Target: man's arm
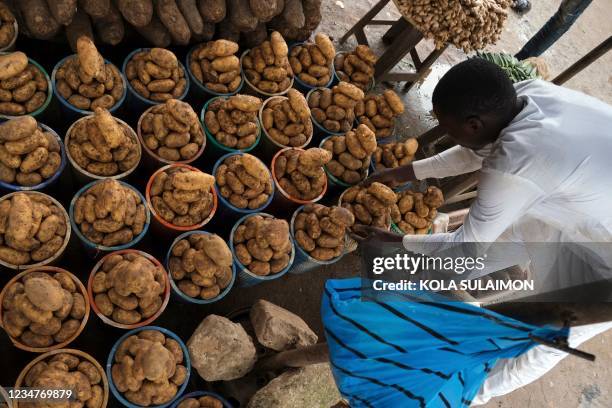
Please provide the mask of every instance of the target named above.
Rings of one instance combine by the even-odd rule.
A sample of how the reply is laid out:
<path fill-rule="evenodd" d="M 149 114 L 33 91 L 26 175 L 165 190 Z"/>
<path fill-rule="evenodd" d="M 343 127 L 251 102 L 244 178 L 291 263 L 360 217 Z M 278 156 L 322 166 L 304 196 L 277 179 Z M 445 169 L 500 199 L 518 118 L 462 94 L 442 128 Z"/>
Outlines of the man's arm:
<path fill-rule="evenodd" d="M 459 146 L 455 146 L 441 153 L 426 159 L 416 161 L 410 164 L 391 169 L 379 171 L 367 179 L 366 183 L 376 182 L 380 182 L 391 186 L 412 181 L 416 179 L 421 180 L 428 178 L 441 178 L 463 174 L 475 171 L 481 168 L 483 158 L 470 149 Z"/>
<path fill-rule="evenodd" d="M 428 178 L 443 178 L 472 172 L 480 169 L 482 166 L 483 157 L 474 152 L 473 150 L 457 145 L 431 157 L 413 162 L 412 165 L 415 177 L 420 180 Z"/>
<path fill-rule="evenodd" d="M 407 235 L 402 239 L 406 249 L 421 253 L 428 254 L 447 247 L 449 243 L 475 242 L 486 243 L 495 242 L 504 231 L 517 221 L 526 213 L 531 206 L 542 198 L 544 194 L 543 190 L 532 182 L 519 176 L 504 173 L 491 169 L 482 170 L 478 188 L 478 196 L 471 206 L 463 226 L 451 233 L 427 235 Z"/>

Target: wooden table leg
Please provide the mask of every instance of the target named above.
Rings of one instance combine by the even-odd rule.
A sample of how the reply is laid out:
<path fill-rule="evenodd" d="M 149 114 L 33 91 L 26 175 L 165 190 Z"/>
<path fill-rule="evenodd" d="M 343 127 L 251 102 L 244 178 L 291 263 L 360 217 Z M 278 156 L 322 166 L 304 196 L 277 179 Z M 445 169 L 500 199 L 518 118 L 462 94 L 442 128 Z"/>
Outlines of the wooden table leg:
<path fill-rule="evenodd" d="M 352 35 L 355 34 L 356 37 L 359 44 L 367 44 L 367 39 L 364 32 L 364 28 L 387 4 L 391 0 L 380 0 L 377 4 L 373 6 L 371 10 L 366 13 L 362 18 L 343 35 L 339 42 L 342 44 Z"/>
<path fill-rule="evenodd" d="M 429 69 L 433 64 L 442 54 L 446 50 L 447 44 L 441 48 L 432 51 L 426 58 L 417 68 L 417 78 L 412 82 L 407 82 L 404 86 L 403 91 L 409 91 L 413 85 L 425 78 L 429 73 Z"/>
<path fill-rule="evenodd" d="M 401 17 L 387 30 L 387 32 L 383 35 L 382 40 L 384 44 L 391 44 L 397 37 L 400 33 L 410 26 L 408 22 L 405 18 Z"/>
<path fill-rule="evenodd" d="M 409 53 L 412 48 L 414 48 L 423 37 L 420 31 L 417 30 L 410 25 L 408 25 L 395 39 L 378 60 L 375 65 L 375 81 L 380 82 L 386 74 L 402 60 L 407 53 Z"/>

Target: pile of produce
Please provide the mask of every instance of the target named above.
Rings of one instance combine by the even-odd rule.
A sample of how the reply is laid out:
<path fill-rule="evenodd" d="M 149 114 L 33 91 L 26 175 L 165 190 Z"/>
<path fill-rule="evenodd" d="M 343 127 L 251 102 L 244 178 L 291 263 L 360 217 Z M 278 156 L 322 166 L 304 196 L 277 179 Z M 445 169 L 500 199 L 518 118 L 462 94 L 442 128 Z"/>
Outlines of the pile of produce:
<path fill-rule="evenodd" d="M 33 112 L 40 108 L 44 103 L 50 91 L 47 78 L 41 70 L 29 61 L 25 53 L 19 51 L 0 56 L 0 114 L 14 116 L 22 115 Z"/>
<path fill-rule="evenodd" d="M 6 183 L 12 184 L 16 183 L 23 186 L 34 186 L 55 175 L 61 164 L 61 147 L 58 138 L 53 134 L 40 128 L 32 116 L 23 116 L 0 124 L 0 180 Z"/>
<path fill-rule="evenodd" d="M 162 306 L 163 300 L 163 294 L 166 287 L 166 273 L 162 267 L 158 266 L 142 254 L 135 252 L 128 253 L 116 253 L 106 256 L 100 268 L 93 277 L 92 288 L 94 295 L 94 303 L 102 314 L 121 324 L 133 325 L 147 319 L 157 313 Z"/>
<path fill-rule="evenodd" d="M 129 337 L 120 344 L 116 351 L 111 371 L 113 382 L 119 392 L 130 402 L 139 406 L 157 406 L 169 403 L 177 394 L 180 386 L 187 380 L 188 370 L 183 363 L 184 357 L 182 347 L 177 341 L 157 330 L 146 330 Z"/>
<path fill-rule="evenodd" d="M 86 314 L 86 302 L 81 290 L 82 285 L 74 281 L 72 277 L 66 273 L 60 272 L 53 274 L 33 270 L 6 288 L 5 296 L 2 303 L 2 326 L 13 339 L 33 348 L 44 348 L 67 341 L 76 334 Z"/>
<path fill-rule="evenodd" d="M 260 45 L 251 49 L 242 59 L 242 68 L 246 78 L 252 85 L 260 91 L 270 94 L 284 93 L 291 85 L 291 79 L 293 74 L 288 59 L 288 47 L 284 39 L 277 31 L 271 33 L 269 41 L 265 41 Z"/>
<path fill-rule="evenodd" d="M 363 101 L 359 101 L 355 106 L 355 114 L 360 124 L 364 124 L 374 132 L 378 140 L 392 136 L 395 125 L 394 119 L 399 116 L 404 112 L 404 104 L 396 93 L 391 90 L 385 90 L 382 96 L 373 94 L 366 95 Z"/>
<path fill-rule="evenodd" d="M 418 141 L 414 138 L 410 138 L 402 142 L 396 142 L 378 145 L 373 155 L 376 170 L 388 168 L 394 168 L 411 163 L 418 148 Z"/>
<path fill-rule="evenodd" d="M 238 94 L 225 99 L 216 99 L 209 104 L 204 118 L 204 122 L 208 130 L 215 138 L 220 143 L 225 146 L 241 150 L 246 149 L 254 145 L 257 140 L 259 129 L 258 125 L 257 114 L 262 105 L 262 100 L 254 96 L 242 95 Z"/>
<path fill-rule="evenodd" d="M 233 239 L 234 253 L 238 261 L 253 274 L 263 276 L 279 273 L 287 267 L 291 258 L 292 244 L 289 231 L 289 226 L 286 220 L 279 219 L 272 217 L 267 217 L 257 214 L 249 217 L 234 231 Z"/>
<path fill-rule="evenodd" d="M 313 129 L 311 119 L 311 112 L 303 95 L 298 91 L 292 88 L 287 93 L 287 97 L 282 97 L 272 98 L 266 101 L 261 116 L 262 120 L 261 124 L 270 138 L 282 146 L 299 147 L 305 146 L 311 138 L 313 134 Z"/>
<path fill-rule="evenodd" d="M 320 33 L 316 34 L 314 43 L 306 43 L 294 46 L 290 52 L 289 61 L 294 74 L 303 82 L 313 87 L 324 87 L 331 81 L 333 74 L 331 65 L 336 53 L 334 45 L 326 34 Z"/>
<path fill-rule="evenodd" d="M 220 39 L 221 40 L 207 42 L 200 45 L 192 52 L 189 64 L 191 72 L 196 79 L 200 83 L 210 90 L 221 94 L 234 93 L 239 87 L 242 81 L 240 70 L 240 62 L 236 54 L 239 48 L 238 44 L 232 41 Z"/>
<path fill-rule="evenodd" d="M 221 400 L 209 395 L 205 395 L 207 396 L 202 396 L 198 398 L 193 397 L 184 399 L 180 404 L 178 404 L 177 408 L 225 408 Z"/>
<path fill-rule="evenodd" d="M 0 248 L 0 260 L 13 265 L 24 265 L 44 261 L 52 257 L 61 249 L 68 231 L 67 216 L 63 208 L 57 206 L 43 193 L 17 193 L 10 197 L 0 201 L 0 236 L 2 244 Z"/>
<path fill-rule="evenodd" d="M 496 53 L 482 52 L 478 51 L 475 56 L 494 63 L 503 69 L 514 83 L 530 79 L 536 79 L 540 77 L 537 67 L 528 61 L 520 61 L 512 55 L 503 53 Z"/>
<path fill-rule="evenodd" d="M 15 23 L 15 18 L 13 14 L 10 10 L 4 3 L 0 3 L 0 48 L 5 48 L 10 44 L 17 34 L 14 23 Z"/>
<path fill-rule="evenodd" d="M 83 235 L 93 243 L 109 247 L 126 244 L 142 233 L 147 217 L 147 210 L 138 193 L 133 188 L 128 187 L 113 179 L 104 179 L 96 183 L 77 198 L 74 207 L 74 221 Z"/>
<path fill-rule="evenodd" d="M 183 67 L 182 68 L 173 52 L 163 48 L 152 48 L 135 53 L 125 67 L 125 74 L 129 83 L 136 93 L 146 99 L 157 102 L 163 102 L 172 99 L 178 99 L 182 97 L 186 89 L 187 84 Z"/>
<path fill-rule="evenodd" d="M 375 69 L 374 67 L 377 61 L 377 57 L 367 45 L 358 45 L 355 50 L 349 53 L 338 53 L 334 60 L 334 67 L 337 75 L 340 81 L 348 82 L 358 87 L 364 91 L 369 88 L 374 77 Z"/>
<path fill-rule="evenodd" d="M 332 158 L 331 152 L 320 148 L 311 148 L 306 150 L 302 150 L 292 149 L 284 151 L 281 155 L 277 157 L 274 166 L 274 174 L 278 184 L 290 197 L 299 199 L 305 201 L 309 201 L 321 196 L 324 190 L 326 183 L 326 176 L 323 168 Z"/>
<path fill-rule="evenodd" d="M 260 209 L 268 200 L 273 191 L 273 182 L 270 172 L 264 164 L 257 158 L 249 154 L 236 154 L 225 159 L 223 163 L 219 165 L 215 174 L 216 182 L 221 196 L 228 200 L 235 207 L 239 208 Z"/>
<path fill-rule="evenodd" d="M 437 215 L 437 210 L 444 202 L 443 194 L 441 190 L 434 186 L 429 186 L 424 194 L 422 193 L 409 190 L 404 191 L 397 194 L 398 198 L 397 204 L 401 217 L 399 220 L 394 220 L 400 230 L 406 234 L 427 234 L 431 228 L 433 221 Z"/>
<path fill-rule="evenodd" d="M 310 95 L 308 100 L 308 104 L 311 110 L 313 119 L 330 132 L 335 133 L 342 133 L 347 132 L 353 128 L 355 119 L 355 107 L 359 102 L 363 101 L 364 95 L 363 91 L 351 84 L 346 82 L 341 82 L 331 89 L 327 88 L 322 88 L 314 90 Z"/>
<path fill-rule="evenodd" d="M 505 22 L 507 18 L 507 9 L 512 2 L 511 0 L 453 0 L 443 2 L 439 0 L 397 0 L 397 5 L 401 13 L 405 17 L 426 37 L 434 40 L 437 48 L 441 47 L 445 44 L 452 44 L 466 52 L 482 49 L 489 44 L 493 44 L 499 39 Z"/>
<path fill-rule="evenodd" d="M 333 154 L 332 160 L 327 163 L 326 168 L 329 173 L 343 181 L 349 184 L 355 184 L 365 178 L 371 159 L 371 155 L 375 152 L 377 145 L 375 134 L 366 126 L 362 124 L 358 126 L 355 130 L 350 130 L 343 136 L 333 136 L 327 139 L 321 146 L 323 149 L 327 150 Z"/>
<path fill-rule="evenodd" d="M 105 375 L 101 367 L 88 359 L 66 350 L 65 352 L 52 355 L 31 367 L 25 377 L 23 386 L 31 387 L 37 389 L 76 390 L 73 394 L 74 400 L 69 401 L 72 406 L 85 406 L 89 408 L 103 408 Z M 27 402 L 27 406 L 34 408 L 43 408 L 50 405 L 44 400 L 33 402 Z"/>
<path fill-rule="evenodd" d="M 369 225 L 386 229 L 390 228 L 392 218 L 392 213 L 396 211 L 397 196 L 395 192 L 388 187 L 378 182 L 374 182 L 369 187 L 355 186 L 348 189 L 341 195 L 341 205 L 353 213 L 358 224 Z"/>
<path fill-rule="evenodd" d="M 217 297 L 231 283 L 233 274 L 232 267 L 233 259 L 231 251 L 226 243 L 222 238 L 215 234 L 194 233 L 176 243 L 171 250 L 171 255 L 168 261 L 169 272 L 180 290 L 186 295 L 193 298 L 199 298 L 207 300 Z"/>
<path fill-rule="evenodd" d="M 342 255 L 345 247 L 345 236 L 348 228 L 352 227 L 355 221 L 354 215 L 348 210 L 342 207 L 328 207 L 318 204 L 310 204 L 305 206 L 301 212 L 296 215 L 294 226 L 294 236 L 297 243 L 304 250 L 313 258 L 322 261 L 327 261 Z"/>
<path fill-rule="evenodd" d="M 60 35 L 65 25 L 66 36 L 70 39 L 75 31 L 87 33 L 92 39 L 95 31 L 96 37 L 107 44 L 116 45 L 135 30 L 154 46 L 166 47 L 172 43 L 179 45 L 210 40 L 215 36 L 236 41 L 242 38 L 247 44 L 258 44 L 265 39 L 268 29 L 279 30 L 287 39 L 303 41 L 307 39 L 320 23 L 322 17 L 320 12 L 321 0 L 133 0 L 22 0 L 14 2 L 16 15 L 22 32 L 33 38 L 48 40 Z"/>
<path fill-rule="evenodd" d="M 213 207 L 213 195 L 212 190 L 215 180 L 212 176 L 197 170 L 193 170 L 183 167 L 172 167 L 160 172 L 153 180 L 149 193 L 152 210 L 166 221 L 178 226 L 196 226 L 208 218 Z"/>
<path fill-rule="evenodd" d="M 151 151 L 162 159 L 172 162 L 192 160 L 197 156 L 205 142 L 204 132 L 197 115 L 189 104 L 175 99 L 169 99 L 164 104 L 156 105 L 145 112 L 140 120 L 139 131 L 144 142 Z"/>
<path fill-rule="evenodd" d="M 108 110 L 99 107 L 94 109 L 93 115 L 84 118 L 75 122 L 69 134 L 67 146 L 68 154 L 77 165 L 88 172 L 98 176 L 113 176 L 135 168 L 139 163 L 141 152 L 139 143 L 132 129 L 126 124 L 113 117 Z"/>
<path fill-rule="evenodd" d="M 77 40 L 77 55 L 67 59 L 65 63 L 58 68 L 55 77 L 57 92 L 73 106 L 78 109 L 94 111 L 97 107 L 110 109 L 122 99 L 125 87 L 122 76 L 117 67 L 110 63 L 106 63 L 90 38 L 83 36 Z"/>

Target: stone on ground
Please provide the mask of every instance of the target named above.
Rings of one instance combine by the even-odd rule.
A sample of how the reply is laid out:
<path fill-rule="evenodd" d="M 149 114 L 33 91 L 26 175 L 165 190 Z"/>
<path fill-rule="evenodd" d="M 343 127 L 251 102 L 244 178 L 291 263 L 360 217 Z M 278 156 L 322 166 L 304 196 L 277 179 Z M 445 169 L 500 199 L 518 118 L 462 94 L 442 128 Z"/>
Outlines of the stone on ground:
<path fill-rule="evenodd" d="M 318 339 L 317 335 L 312 331 L 303 319 L 293 313 L 266 300 L 260 299 L 251 307 L 250 317 L 257 339 L 261 345 L 274 350 L 280 351 L 312 345 L 316 343 Z"/>
<path fill-rule="evenodd" d="M 209 315 L 200 323 L 187 343 L 193 368 L 197 370 L 198 374 L 206 381 L 231 380 L 242 377 L 251 370 L 256 361 L 256 350 L 252 339 L 240 324 L 234 323 L 227 318 L 215 315 Z"/>
<path fill-rule="evenodd" d="M 246 408 L 328 408 L 339 402 L 341 398 L 332 375 L 329 363 L 321 363 L 297 369 L 290 369 L 274 379 L 254 394 Z"/>

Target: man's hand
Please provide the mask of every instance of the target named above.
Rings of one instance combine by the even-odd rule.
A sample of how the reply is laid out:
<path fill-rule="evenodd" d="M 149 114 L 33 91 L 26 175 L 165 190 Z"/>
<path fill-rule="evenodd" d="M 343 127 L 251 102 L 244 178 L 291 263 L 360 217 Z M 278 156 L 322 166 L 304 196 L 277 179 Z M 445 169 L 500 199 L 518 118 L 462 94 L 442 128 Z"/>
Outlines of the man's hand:
<path fill-rule="evenodd" d="M 402 242 L 403 236 L 387 230 L 380 228 L 359 224 L 353 226 L 351 236 L 354 239 L 359 242 L 369 241 L 373 240 L 381 242 Z"/>
<path fill-rule="evenodd" d="M 361 183 L 362 186 L 368 186 L 374 182 L 379 182 L 393 188 L 398 186 L 398 185 L 412 181 L 416 179 L 412 165 L 411 163 L 407 165 L 391 169 L 385 169 L 377 171 Z"/>

